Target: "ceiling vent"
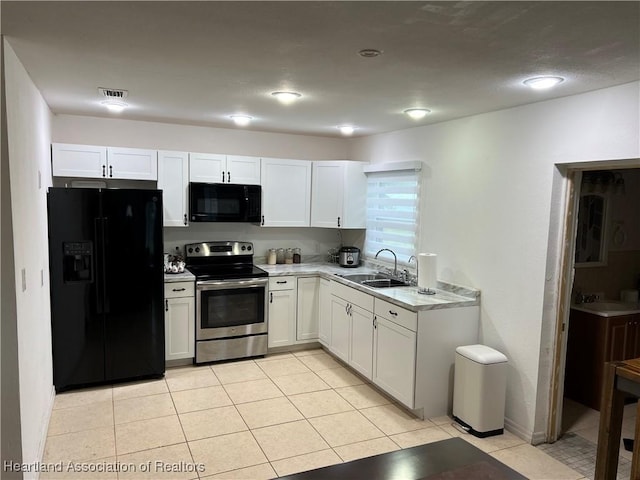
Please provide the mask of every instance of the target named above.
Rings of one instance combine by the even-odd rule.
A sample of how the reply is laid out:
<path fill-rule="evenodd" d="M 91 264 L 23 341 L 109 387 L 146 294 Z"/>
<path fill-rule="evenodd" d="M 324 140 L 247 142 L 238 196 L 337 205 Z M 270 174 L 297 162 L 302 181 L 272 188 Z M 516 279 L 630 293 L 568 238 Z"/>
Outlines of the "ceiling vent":
<path fill-rule="evenodd" d="M 108 88 L 99 87 L 98 89 L 99 95 L 109 100 L 122 100 L 128 96 L 128 92 L 127 90 Z"/>

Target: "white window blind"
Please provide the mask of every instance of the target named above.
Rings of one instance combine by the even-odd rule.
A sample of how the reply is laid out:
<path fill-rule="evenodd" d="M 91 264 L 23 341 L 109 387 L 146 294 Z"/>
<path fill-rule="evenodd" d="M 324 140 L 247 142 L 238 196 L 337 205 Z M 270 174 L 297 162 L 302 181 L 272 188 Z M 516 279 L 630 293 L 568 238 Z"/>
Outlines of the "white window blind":
<path fill-rule="evenodd" d="M 418 230 L 420 186 L 420 171 L 412 170 L 373 172 L 367 173 L 367 194 L 365 256 L 372 257 L 382 248 L 388 248 L 394 251 L 398 258 L 398 262 L 406 263 L 409 257 L 416 254 L 416 249 Z M 378 258 L 393 260 L 393 256 L 388 252 L 382 252 Z"/>

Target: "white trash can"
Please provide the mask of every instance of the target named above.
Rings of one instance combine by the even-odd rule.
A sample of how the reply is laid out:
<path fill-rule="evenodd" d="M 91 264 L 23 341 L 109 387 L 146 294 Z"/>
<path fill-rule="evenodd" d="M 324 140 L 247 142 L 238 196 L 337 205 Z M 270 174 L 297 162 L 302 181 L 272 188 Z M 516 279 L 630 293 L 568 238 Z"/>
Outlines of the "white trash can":
<path fill-rule="evenodd" d="M 453 419 L 470 433 L 480 438 L 502 434 L 504 430 L 504 421 L 507 367 L 507 357 L 498 351 L 486 345 L 472 345 L 456 347 L 454 381 L 453 408 Z"/>

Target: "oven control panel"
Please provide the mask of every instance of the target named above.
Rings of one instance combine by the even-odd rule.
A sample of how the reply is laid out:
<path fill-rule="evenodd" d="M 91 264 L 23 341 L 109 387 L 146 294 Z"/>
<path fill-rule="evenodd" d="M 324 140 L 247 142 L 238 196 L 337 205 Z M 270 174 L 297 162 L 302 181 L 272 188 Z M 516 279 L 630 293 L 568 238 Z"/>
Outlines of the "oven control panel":
<path fill-rule="evenodd" d="M 210 257 L 246 255 L 253 255 L 253 245 L 251 242 L 229 241 L 217 241 L 215 242 L 206 242 L 189 244 L 185 245 L 185 255 L 187 258 L 200 257 Z"/>

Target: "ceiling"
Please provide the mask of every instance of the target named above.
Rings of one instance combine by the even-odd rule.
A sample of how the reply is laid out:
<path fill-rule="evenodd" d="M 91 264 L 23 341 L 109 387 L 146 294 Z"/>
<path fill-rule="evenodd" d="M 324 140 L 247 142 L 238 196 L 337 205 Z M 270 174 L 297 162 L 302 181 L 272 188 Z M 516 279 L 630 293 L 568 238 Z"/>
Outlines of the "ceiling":
<path fill-rule="evenodd" d="M 168 1 L 116 2 L 77 1 L 61 2 L 1 1 L 2 30 L 54 113 L 100 116 L 233 128 L 229 115 L 242 112 L 255 118 L 247 129 L 338 137 L 337 124 L 355 124 L 355 135 L 367 135 L 423 125 L 626 83 L 640 78 L 640 2 L 589 1 L 493 2 L 369 2 Z M 108 113 L 101 102 L 97 87 L 128 89 L 128 108 L 120 114 Z M 524 78 L 545 74 L 559 75 L 567 79 L 553 90 L 533 91 L 521 83 Z M 303 96 L 292 105 L 281 105 L 270 94 L 278 90 L 296 90 Z M 418 122 L 407 117 L 402 110 L 413 107 L 426 107 L 433 112 Z M 377 58 L 360 58 L 358 51 L 368 48 L 382 50 Z"/>

